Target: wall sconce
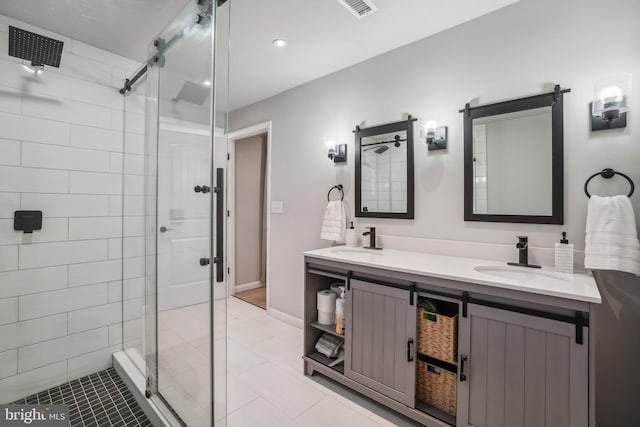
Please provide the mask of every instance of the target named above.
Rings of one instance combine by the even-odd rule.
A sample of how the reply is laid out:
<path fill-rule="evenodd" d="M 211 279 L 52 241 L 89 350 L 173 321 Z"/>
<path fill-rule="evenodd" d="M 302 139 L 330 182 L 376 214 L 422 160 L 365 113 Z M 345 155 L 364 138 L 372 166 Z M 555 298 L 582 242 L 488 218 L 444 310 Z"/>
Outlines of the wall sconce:
<path fill-rule="evenodd" d="M 592 111 L 591 126 L 593 131 L 620 128 L 626 127 L 627 121 L 626 112 L 630 110 L 631 78 L 631 74 L 620 74 L 597 81 L 594 86 L 594 98 L 591 104 Z"/>
<path fill-rule="evenodd" d="M 347 144 L 336 144 L 331 141 L 326 144 L 329 146 L 328 153 L 328 158 L 332 160 L 335 163 L 341 163 L 347 161 Z"/>
<path fill-rule="evenodd" d="M 428 149 L 430 151 L 445 149 L 447 147 L 448 129 L 446 126 L 438 126 L 438 122 L 431 120 L 425 122 L 421 129 L 422 137 L 425 138 Z"/>

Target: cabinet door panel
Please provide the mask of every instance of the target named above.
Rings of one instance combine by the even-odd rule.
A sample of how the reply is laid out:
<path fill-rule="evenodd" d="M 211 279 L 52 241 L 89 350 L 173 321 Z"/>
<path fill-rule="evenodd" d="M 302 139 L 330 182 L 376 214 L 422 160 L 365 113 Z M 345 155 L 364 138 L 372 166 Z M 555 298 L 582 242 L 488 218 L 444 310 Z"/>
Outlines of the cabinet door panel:
<path fill-rule="evenodd" d="M 505 410 L 504 425 L 512 427 L 524 427 L 524 400 L 520 397 L 524 395 L 525 385 L 525 341 L 524 332 L 525 328 L 518 325 L 506 324 L 506 343 L 509 343 L 505 351 L 505 390 L 504 394 L 505 400 Z"/>
<path fill-rule="evenodd" d="M 461 334 L 467 342 L 461 342 L 461 353 L 468 355 L 468 381 L 460 383 L 459 425 L 481 427 L 582 427 L 588 425 L 588 333 L 583 333 L 585 341 L 583 345 L 575 343 L 575 325 L 543 318 L 469 304 L 468 309 L 468 318 L 463 320 L 461 327 L 468 328 L 468 333 Z"/>
<path fill-rule="evenodd" d="M 487 320 L 487 376 L 486 382 L 487 392 L 486 402 L 487 412 L 487 425 L 504 426 L 505 408 L 505 360 L 507 348 L 505 337 L 506 337 L 506 324 L 502 322 L 497 322 L 493 320 Z"/>
<path fill-rule="evenodd" d="M 408 361 L 408 339 L 415 339 L 415 306 L 409 305 L 409 291 L 356 280 L 351 280 L 351 289 L 347 294 L 346 317 L 345 375 L 378 392 L 410 406 L 414 406 L 415 386 L 415 361 Z M 412 354 L 416 351 L 412 348 Z"/>

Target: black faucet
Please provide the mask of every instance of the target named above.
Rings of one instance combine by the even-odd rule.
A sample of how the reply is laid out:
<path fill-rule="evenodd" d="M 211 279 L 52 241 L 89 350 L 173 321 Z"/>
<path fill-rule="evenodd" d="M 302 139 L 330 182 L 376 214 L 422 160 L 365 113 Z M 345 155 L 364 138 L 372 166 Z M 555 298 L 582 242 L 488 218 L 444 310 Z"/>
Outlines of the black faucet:
<path fill-rule="evenodd" d="M 369 246 L 366 246 L 363 248 L 368 249 L 379 250 L 383 248 L 377 247 L 376 246 L 376 228 L 374 227 L 368 227 L 369 231 L 363 233 L 363 237 L 368 235 L 370 237 L 370 241 Z"/>
<path fill-rule="evenodd" d="M 534 268 L 542 268 L 538 265 L 533 265 L 528 263 L 528 236 L 518 236 L 518 242 L 516 243 L 516 247 L 519 251 L 519 263 L 508 262 L 508 265 L 525 267 Z"/>

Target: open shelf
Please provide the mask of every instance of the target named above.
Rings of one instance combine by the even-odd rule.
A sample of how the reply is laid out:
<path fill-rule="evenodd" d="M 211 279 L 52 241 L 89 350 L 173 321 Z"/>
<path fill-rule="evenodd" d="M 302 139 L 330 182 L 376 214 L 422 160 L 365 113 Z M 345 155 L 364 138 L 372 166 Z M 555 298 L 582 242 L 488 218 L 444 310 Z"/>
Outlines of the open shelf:
<path fill-rule="evenodd" d="M 312 327 L 322 331 L 344 339 L 344 335 L 338 334 L 336 331 L 336 327 L 335 323 L 331 325 L 326 325 L 320 324 L 317 322 L 313 322 L 309 325 L 312 326 Z"/>
<path fill-rule="evenodd" d="M 456 417 L 451 415 L 428 404 L 417 399 L 415 403 L 415 408 L 444 422 L 452 426 L 456 426 Z"/>
<path fill-rule="evenodd" d="M 335 360 L 325 356 L 318 352 L 316 352 L 305 356 L 308 358 L 327 366 Z M 334 370 L 342 374 L 344 374 L 344 362 L 341 362 L 340 364 L 330 367 Z"/>
<path fill-rule="evenodd" d="M 335 279 L 342 281 L 346 281 L 346 272 L 344 273 L 332 272 L 320 269 L 313 268 L 309 268 L 308 267 L 307 272 L 313 274 L 327 277 Z"/>
<path fill-rule="evenodd" d="M 457 363 L 453 363 L 436 358 L 433 357 L 420 352 L 417 352 L 418 359 L 422 361 L 436 366 L 447 370 L 451 372 L 457 373 L 458 370 Z"/>

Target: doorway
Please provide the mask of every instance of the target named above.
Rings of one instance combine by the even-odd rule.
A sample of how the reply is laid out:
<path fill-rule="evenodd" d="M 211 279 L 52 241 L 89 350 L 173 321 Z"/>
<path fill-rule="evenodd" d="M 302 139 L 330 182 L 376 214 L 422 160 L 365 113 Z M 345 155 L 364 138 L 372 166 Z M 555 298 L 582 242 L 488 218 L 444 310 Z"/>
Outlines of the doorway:
<path fill-rule="evenodd" d="M 229 136 L 229 185 L 228 189 L 230 210 L 229 215 L 229 294 L 265 310 L 268 310 L 268 281 L 269 201 L 269 184 L 270 122 L 241 130 Z"/>

